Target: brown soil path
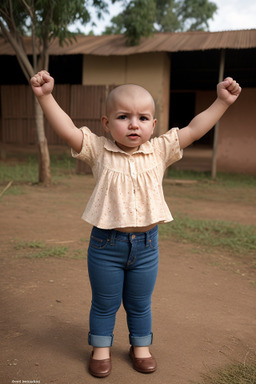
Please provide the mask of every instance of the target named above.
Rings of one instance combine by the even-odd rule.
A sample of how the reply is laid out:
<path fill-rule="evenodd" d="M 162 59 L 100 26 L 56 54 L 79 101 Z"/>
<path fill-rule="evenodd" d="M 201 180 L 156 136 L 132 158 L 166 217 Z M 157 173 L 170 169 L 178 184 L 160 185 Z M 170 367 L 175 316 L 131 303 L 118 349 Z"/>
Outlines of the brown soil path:
<path fill-rule="evenodd" d="M 99 380 L 90 376 L 87 370 L 87 363 L 91 348 L 87 345 L 88 315 L 90 304 L 90 288 L 87 273 L 85 256 L 91 227 L 80 220 L 80 216 L 93 187 L 92 177 L 76 176 L 47 189 L 35 186 L 27 186 L 23 195 L 5 195 L 0 204 L 1 305 L 0 332 L 1 339 L 0 382 L 6 384 L 27 382 L 45 384 L 55 383 L 66 384 L 90 384 Z M 207 253 L 203 248 L 175 242 L 169 239 L 160 241 L 160 266 L 158 279 L 153 299 L 154 344 L 151 349 L 158 361 L 158 371 L 151 375 L 139 374 L 132 369 L 128 356 L 128 338 L 124 310 L 120 310 L 117 317 L 114 346 L 112 350 L 113 362 L 113 372 L 103 383 L 127 384 L 131 382 L 165 384 L 179 384 L 198 383 L 201 373 L 236 359 L 243 361 L 256 343 L 256 291 L 255 286 L 256 272 L 226 252 Z M 221 197 L 217 202 L 194 199 L 188 197 L 185 187 L 166 184 L 167 202 L 174 205 L 174 211 L 190 211 L 198 217 L 229 219 L 252 224 L 256 214 L 255 206 L 250 198 L 238 201 Z M 32 241 L 43 242 L 52 247 L 68 246 L 70 255 L 65 258 L 27 258 L 33 251 L 27 247 L 16 247 L 26 242 L 32 245 Z"/>

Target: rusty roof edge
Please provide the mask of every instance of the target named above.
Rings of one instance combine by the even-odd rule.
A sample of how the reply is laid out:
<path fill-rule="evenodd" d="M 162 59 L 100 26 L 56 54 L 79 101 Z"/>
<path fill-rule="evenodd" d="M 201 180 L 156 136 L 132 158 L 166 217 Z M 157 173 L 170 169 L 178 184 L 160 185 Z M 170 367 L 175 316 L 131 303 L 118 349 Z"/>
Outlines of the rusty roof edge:
<path fill-rule="evenodd" d="M 150 37 L 141 39 L 141 44 L 137 46 L 127 46 L 125 37 L 123 35 L 77 36 L 75 41 L 71 44 L 65 45 L 62 47 L 59 46 L 57 39 L 50 44 L 49 51 L 50 55 L 64 55 L 77 54 L 105 56 L 118 56 L 142 53 L 163 52 L 171 52 L 203 50 L 218 49 L 239 49 L 256 48 L 256 29 L 248 29 L 244 30 L 226 31 L 213 32 L 199 31 L 177 32 L 169 32 L 157 33 Z M 16 55 L 8 42 L 3 39 L 5 38 L 0 37 L 0 55 Z M 30 36 L 24 39 L 27 54 L 32 54 L 31 40 Z"/>

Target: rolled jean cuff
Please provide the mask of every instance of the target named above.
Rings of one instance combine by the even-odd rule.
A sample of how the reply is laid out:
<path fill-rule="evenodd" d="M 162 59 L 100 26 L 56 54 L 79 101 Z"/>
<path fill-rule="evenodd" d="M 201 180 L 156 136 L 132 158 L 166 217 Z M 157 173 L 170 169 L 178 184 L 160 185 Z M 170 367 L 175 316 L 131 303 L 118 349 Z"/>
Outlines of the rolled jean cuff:
<path fill-rule="evenodd" d="M 153 333 L 150 333 L 152 334 L 146 336 L 140 337 L 133 336 L 129 335 L 129 340 L 131 345 L 134 346 L 142 347 L 151 345 L 153 341 Z"/>
<path fill-rule="evenodd" d="M 89 332 L 88 335 L 88 344 L 94 347 L 102 348 L 105 347 L 111 347 L 113 344 L 113 335 L 109 336 L 94 335 Z"/>

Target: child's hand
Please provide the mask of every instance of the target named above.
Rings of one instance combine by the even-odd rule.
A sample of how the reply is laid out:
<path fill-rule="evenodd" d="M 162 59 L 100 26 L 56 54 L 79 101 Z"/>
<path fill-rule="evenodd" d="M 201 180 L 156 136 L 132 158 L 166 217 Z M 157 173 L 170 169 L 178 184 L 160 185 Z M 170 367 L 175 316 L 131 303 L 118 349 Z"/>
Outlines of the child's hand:
<path fill-rule="evenodd" d="M 33 91 L 37 97 L 39 97 L 47 95 L 51 93 L 53 89 L 54 85 L 54 80 L 47 71 L 43 70 L 33 76 L 30 81 L 31 86 Z"/>
<path fill-rule="evenodd" d="M 220 99 L 228 105 L 230 105 L 236 101 L 241 92 L 241 88 L 237 82 L 230 77 L 227 77 L 224 81 L 220 82 L 217 86 L 217 94 L 219 99 Z"/>

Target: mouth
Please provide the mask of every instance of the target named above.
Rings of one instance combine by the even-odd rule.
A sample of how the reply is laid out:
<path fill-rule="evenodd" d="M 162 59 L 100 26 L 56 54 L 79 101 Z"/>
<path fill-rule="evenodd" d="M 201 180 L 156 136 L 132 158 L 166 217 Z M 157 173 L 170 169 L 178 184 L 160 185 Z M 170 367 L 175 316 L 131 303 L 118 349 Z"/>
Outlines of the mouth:
<path fill-rule="evenodd" d="M 140 136 L 138 134 L 134 133 L 127 136 L 132 139 L 139 138 Z"/>

